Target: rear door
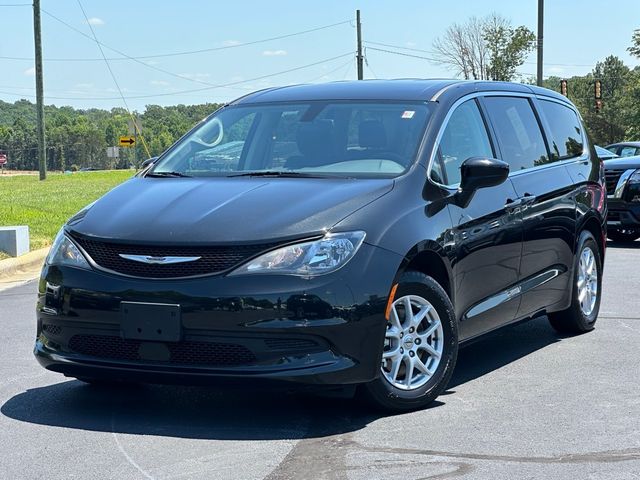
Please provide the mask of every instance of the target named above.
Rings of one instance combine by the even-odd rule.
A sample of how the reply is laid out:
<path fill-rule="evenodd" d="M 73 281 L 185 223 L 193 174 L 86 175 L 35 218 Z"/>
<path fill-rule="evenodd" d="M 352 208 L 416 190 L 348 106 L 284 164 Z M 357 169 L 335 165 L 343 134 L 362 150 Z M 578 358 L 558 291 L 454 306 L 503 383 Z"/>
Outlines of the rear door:
<path fill-rule="evenodd" d="M 468 339 L 514 320 L 519 304 L 519 297 L 513 295 L 513 288 L 519 277 L 519 268 L 522 245 L 522 228 L 519 211 L 509 208 L 508 202 L 517 196 L 512 183 L 508 180 L 497 186 L 478 190 L 467 207 L 461 207 L 452 203 L 448 205 L 453 227 L 451 234 L 453 248 L 451 254 L 454 279 L 456 317 L 460 320 L 459 334 L 462 341 Z M 495 158 L 496 154 L 489 136 L 486 122 L 481 112 L 476 99 L 472 98 L 463 102 L 452 110 L 439 140 L 436 158 L 431 167 L 431 179 L 445 186 L 451 192 L 455 192 L 460 181 L 460 166 L 466 159 L 476 156 Z"/>
<path fill-rule="evenodd" d="M 563 161 L 583 152 L 581 134 L 570 136 L 572 124 L 567 124 L 564 118 L 558 122 L 565 125 L 562 139 L 549 145 L 544 135 L 541 120 L 535 108 L 535 99 L 522 96 L 489 96 L 482 100 L 491 121 L 500 150 L 500 158 L 510 164 L 510 178 L 516 192 L 516 203 L 521 213 L 524 231 L 522 257 L 519 270 L 520 280 L 518 288 L 521 300 L 517 318 L 528 316 L 567 299 L 565 291 L 569 286 L 575 237 L 575 212 L 574 183 Z"/>

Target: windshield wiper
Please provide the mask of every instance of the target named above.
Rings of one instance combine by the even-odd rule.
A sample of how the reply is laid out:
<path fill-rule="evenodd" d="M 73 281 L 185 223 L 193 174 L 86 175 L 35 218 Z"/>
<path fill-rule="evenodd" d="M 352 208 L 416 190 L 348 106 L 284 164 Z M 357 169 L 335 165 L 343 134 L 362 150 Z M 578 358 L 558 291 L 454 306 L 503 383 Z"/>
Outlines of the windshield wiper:
<path fill-rule="evenodd" d="M 179 177 L 191 178 L 191 176 L 180 172 L 174 171 L 170 171 L 168 172 L 152 172 L 145 175 L 145 177 L 170 178 Z"/>
<path fill-rule="evenodd" d="M 229 175 L 226 177 L 294 177 L 311 178 L 332 177 L 336 176 L 313 173 L 290 171 L 286 171 L 275 170 L 271 171 L 259 171 L 247 172 Z"/>

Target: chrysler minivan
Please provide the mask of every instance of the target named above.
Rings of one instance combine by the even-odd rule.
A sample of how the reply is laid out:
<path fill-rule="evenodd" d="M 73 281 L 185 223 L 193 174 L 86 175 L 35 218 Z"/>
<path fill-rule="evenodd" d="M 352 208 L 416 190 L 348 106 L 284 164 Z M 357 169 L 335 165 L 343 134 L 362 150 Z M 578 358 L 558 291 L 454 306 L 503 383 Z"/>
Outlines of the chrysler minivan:
<path fill-rule="evenodd" d="M 593 330 L 600 304 L 605 242 L 606 194 L 602 162 L 597 157 L 576 108 L 563 96 L 545 89 L 522 84 L 444 80 L 393 80 L 344 82 L 266 89 L 243 97 L 214 112 L 139 173 L 75 215 L 61 229 L 46 260 L 39 285 L 35 355 L 44 368 L 87 382 L 207 383 L 221 386 L 230 381 L 253 386 L 265 383 L 330 387 L 356 385 L 359 395 L 386 409 L 407 410 L 425 406 L 444 390 L 454 369 L 459 346 L 504 326 L 544 315 L 558 332 L 577 333 Z"/>

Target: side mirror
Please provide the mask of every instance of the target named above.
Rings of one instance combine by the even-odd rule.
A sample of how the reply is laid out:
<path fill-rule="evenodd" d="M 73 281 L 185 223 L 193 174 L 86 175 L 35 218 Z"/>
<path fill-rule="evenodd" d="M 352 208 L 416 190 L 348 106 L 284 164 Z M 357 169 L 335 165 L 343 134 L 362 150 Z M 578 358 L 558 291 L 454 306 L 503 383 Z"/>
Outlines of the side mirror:
<path fill-rule="evenodd" d="M 142 162 L 141 167 L 143 169 L 153 164 L 155 164 L 159 157 L 152 157 Z"/>
<path fill-rule="evenodd" d="M 509 166 L 507 163 L 497 159 L 482 157 L 471 157 L 464 161 L 460 168 L 461 172 L 461 180 L 459 189 L 456 195 L 456 204 L 464 208 L 467 207 L 477 189 L 495 186 L 504 182 L 507 178 L 509 174 Z"/>

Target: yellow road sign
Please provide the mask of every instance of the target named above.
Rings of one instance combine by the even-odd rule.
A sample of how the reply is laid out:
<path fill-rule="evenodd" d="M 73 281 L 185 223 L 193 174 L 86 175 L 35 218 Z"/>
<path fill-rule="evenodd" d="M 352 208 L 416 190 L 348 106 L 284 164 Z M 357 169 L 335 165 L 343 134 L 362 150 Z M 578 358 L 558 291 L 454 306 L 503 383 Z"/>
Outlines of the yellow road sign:
<path fill-rule="evenodd" d="M 119 146 L 124 147 L 131 147 L 135 146 L 136 141 L 134 136 L 120 136 L 119 139 Z"/>

